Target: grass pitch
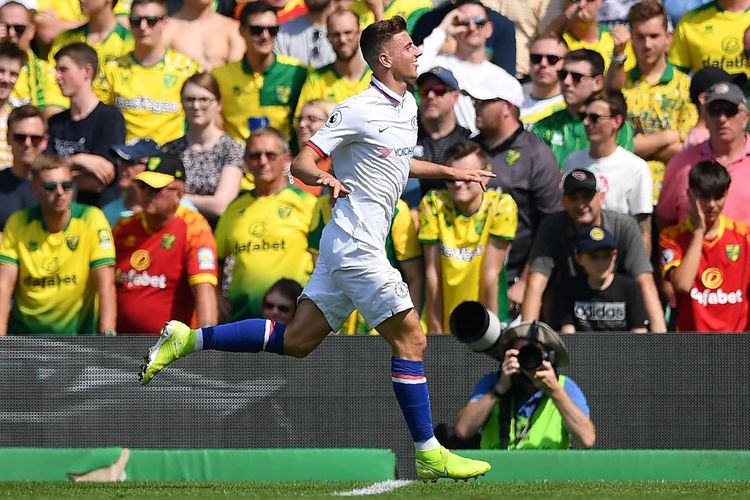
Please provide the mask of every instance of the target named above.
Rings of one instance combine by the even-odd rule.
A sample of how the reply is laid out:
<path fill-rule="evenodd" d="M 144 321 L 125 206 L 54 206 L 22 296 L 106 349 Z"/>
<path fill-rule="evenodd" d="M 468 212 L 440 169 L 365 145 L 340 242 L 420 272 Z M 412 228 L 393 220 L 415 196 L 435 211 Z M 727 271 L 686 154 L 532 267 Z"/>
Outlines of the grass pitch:
<path fill-rule="evenodd" d="M 478 482 L 458 483 L 440 481 L 436 483 L 415 482 L 386 493 L 367 496 L 373 498 L 420 500 L 425 499 L 523 499 L 578 498 L 598 499 L 651 498 L 665 499 L 674 498 L 704 498 L 715 497 L 750 498 L 750 482 L 563 482 L 503 483 Z M 268 499 L 318 499 L 347 498 L 336 495 L 371 486 L 373 483 L 281 483 L 233 482 L 229 483 L 207 482 L 157 482 L 94 484 L 43 482 L 0 483 L 0 498 L 27 499 L 58 499 L 62 498 L 93 499 L 166 498 L 197 499 L 263 498 Z"/>

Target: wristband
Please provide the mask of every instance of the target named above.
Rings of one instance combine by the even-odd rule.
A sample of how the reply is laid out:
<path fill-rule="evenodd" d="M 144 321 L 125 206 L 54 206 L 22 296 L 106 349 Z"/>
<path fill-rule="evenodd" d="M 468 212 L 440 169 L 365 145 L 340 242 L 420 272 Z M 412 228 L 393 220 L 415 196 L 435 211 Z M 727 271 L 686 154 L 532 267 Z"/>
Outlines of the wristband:
<path fill-rule="evenodd" d="M 490 392 L 496 399 L 501 399 L 503 396 L 503 394 L 501 393 L 493 386 Z"/>

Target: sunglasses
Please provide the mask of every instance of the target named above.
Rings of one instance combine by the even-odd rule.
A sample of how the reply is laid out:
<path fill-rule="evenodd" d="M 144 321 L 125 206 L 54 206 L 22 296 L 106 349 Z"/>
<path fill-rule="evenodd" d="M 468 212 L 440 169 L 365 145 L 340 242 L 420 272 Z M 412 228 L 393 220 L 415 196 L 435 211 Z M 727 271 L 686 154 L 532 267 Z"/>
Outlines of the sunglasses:
<path fill-rule="evenodd" d="M 535 54 L 530 54 L 530 60 L 532 64 L 540 64 L 543 59 L 546 59 L 549 65 L 554 65 L 558 63 L 562 58 L 562 56 L 547 54 L 539 54 L 533 53 Z"/>
<path fill-rule="evenodd" d="M 270 36 L 274 37 L 278 34 L 279 30 L 279 25 L 272 26 L 250 25 L 247 28 L 250 34 L 254 36 L 261 36 L 265 30 L 268 32 Z"/>
<path fill-rule="evenodd" d="M 441 97 L 447 93 L 452 91 L 452 89 L 444 85 L 433 85 L 435 86 L 423 87 L 419 87 L 419 94 L 422 98 L 426 98 L 430 92 L 434 93 L 436 97 Z"/>
<path fill-rule="evenodd" d="M 291 307 L 287 305 L 273 303 L 268 301 L 264 301 L 263 304 L 264 309 L 268 309 L 272 310 L 275 309 L 282 313 L 288 313 L 291 311 Z"/>
<path fill-rule="evenodd" d="M 602 115 L 595 113 L 579 112 L 578 116 L 581 121 L 587 120 L 592 124 L 597 124 L 601 118 L 610 118 L 612 115 Z"/>
<path fill-rule="evenodd" d="M 164 19 L 164 16 L 146 16 L 142 17 L 130 17 L 129 19 L 131 27 L 136 27 L 141 28 L 141 23 L 145 20 L 147 25 L 151 28 L 155 27 L 158 23 Z"/>
<path fill-rule="evenodd" d="M 579 84 L 583 78 L 590 78 L 593 76 L 575 72 L 564 70 L 558 71 L 558 76 L 560 81 L 564 81 L 568 75 L 570 75 L 574 84 Z"/>
<path fill-rule="evenodd" d="M 12 137 L 16 142 L 21 143 L 26 143 L 27 140 L 30 139 L 33 146 L 37 147 L 45 137 L 42 135 L 30 135 L 19 133 L 13 133 Z"/>
<path fill-rule="evenodd" d="M 245 158 L 251 161 L 260 161 L 264 155 L 268 160 L 268 161 L 272 162 L 280 158 L 282 156 L 278 153 L 274 152 L 254 152 L 245 154 Z"/>
<path fill-rule="evenodd" d="M 44 191 L 51 194 L 57 191 L 58 187 L 61 187 L 64 192 L 70 192 L 73 187 L 73 181 L 72 180 L 68 181 L 64 181 L 59 183 L 57 182 L 46 182 L 42 183 L 42 187 Z"/>
<path fill-rule="evenodd" d="M 737 115 L 739 111 L 739 107 L 730 103 L 712 103 L 707 107 L 707 111 L 710 116 L 715 117 L 722 115 L 726 116 L 727 118 L 731 118 Z"/>
<path fill-rule="evenodd" d="M 472 23 L 479 28 L 483 28 L 488 22 L 486 17 L 482 16 L 474 16 L 476 17 L 471 17 L 463 19 L 458 21 L 457 25 L 464 26 L 468 26 Z"/>
<path fill-rule="evenodd" d="M 8 31 L 13 30 L 18 37 L 19 37 L 23 35 L 28 26 L 20 24 L 13 24 L 1 23 Z"/>

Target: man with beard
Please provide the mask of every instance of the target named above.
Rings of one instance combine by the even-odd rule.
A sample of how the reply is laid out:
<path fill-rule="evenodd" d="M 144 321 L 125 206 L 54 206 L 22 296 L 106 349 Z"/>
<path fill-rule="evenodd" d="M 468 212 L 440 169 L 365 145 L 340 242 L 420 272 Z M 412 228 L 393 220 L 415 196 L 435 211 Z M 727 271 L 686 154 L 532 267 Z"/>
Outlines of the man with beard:
<path fill-rule="evenodd" d="M 336 56 L 326 35 L 326 19 L 332 13 L 334 6 L 330 0 L 305 0 L 308 12 L 303 15 L 292 20 L 281 26 L 275 41 L 275 53 L 293 57 L 305 64 L 314 68 L 318 68 L 333 62 Z"/>
<path fill-rule="evenodd" d="M 362 56 L 359 44 L 360 36 L 360 30 L 357 16 L 349 10 L 337 10 L 330 15 L 327 20 L 327 35 L 337 58 L 334 62 L 309 74 L 301 90 L 295 115 L 299 117 L 304 104 L 315 99 L 326 99 L 337 103 L 347 98 L 364 91 L 369 85 L 372 73 Z"/>
<path fill-rule="evenodd" d="M 585 396 L 577 384 L 569 377 L 558 374 L 557 368 L 567 366 L 569 357 L 560 336 L 546 324 L 534 321 L 521 323 L 503 331 L 500 340 L 505 350 L 499 370 L 485 375 L 475 386 L 469 402 L 459 413 L 455 429 L 456 437 L 463 439 L 471 438 L 477 431 L 481 433 L 480 449 L 567 449 L 574 443 L 577 448 L 590 448 L 594 446 L 596 435 Z M 546 355 L 538 366 L 534 367 L 521 362 L 525 361 L 524 354 L 535 347 Z"/>

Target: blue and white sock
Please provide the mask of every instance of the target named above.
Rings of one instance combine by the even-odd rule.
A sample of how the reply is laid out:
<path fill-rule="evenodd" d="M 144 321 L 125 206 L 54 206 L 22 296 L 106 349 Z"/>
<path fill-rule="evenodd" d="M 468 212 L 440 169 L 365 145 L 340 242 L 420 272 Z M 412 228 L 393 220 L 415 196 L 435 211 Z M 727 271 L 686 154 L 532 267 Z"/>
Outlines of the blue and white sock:
<path fill-rule="evenodd" d="M 239 352 L 256 352 L 265 351 L 284 355 L 284 336 L 286 325 L 269 320 L 259 319 L 249 319 L 236 322 L 219 325 L 211 327 L 206 327 L 196 330 L 197 335 L 196 350 L 206 350 L 210 349 L 222 351 Z"/>
<path fill-rule="evenodd" d="M 435 448 L 440 445 L 434 435 L 433 428 L 428 388 L 426 379 L 424 375 L 424 366 L 422 361 L 412 361 L 392 356 L 392 379 L 394 391 L 398 401 L 417 450 L 422 451 Z"/>

